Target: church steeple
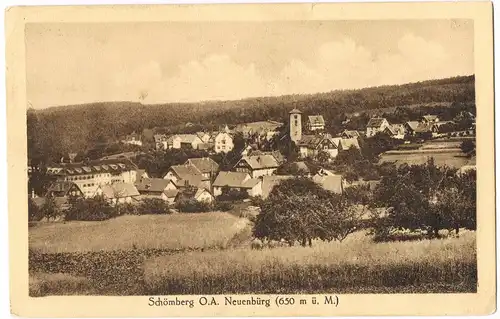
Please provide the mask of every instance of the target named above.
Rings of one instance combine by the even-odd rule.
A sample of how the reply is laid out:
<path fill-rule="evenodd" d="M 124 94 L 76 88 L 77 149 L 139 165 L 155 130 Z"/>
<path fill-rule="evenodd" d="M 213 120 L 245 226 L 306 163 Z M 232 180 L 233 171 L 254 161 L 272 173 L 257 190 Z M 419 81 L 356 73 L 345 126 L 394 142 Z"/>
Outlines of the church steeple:
<path fill-rule="evenodd" d="M 290 130 L 289 132 L 291 140 L 295 142 L 296 143 L 301 140 L 302 136 L 302 123 L 301 116 L 302 112 L 295 108 L 293 110 L 289 112 L 289 126 Z"/>

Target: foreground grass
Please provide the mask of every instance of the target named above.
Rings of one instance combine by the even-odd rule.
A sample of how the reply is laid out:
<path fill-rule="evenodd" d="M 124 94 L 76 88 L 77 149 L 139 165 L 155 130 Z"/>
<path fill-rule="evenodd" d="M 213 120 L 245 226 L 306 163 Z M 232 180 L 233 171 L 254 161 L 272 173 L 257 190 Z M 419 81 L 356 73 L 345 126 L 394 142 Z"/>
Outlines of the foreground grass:
<path fill-rule="evenodd" d="M 151 258 L 144 265 L 146 291 L 152 294 L 209 294 L 232 293 L 288 293 L 311 292 L 373 293 L 426 292 L 476 292 L 477 276 L 475 234 L 470 231 L 458 238 L 427 240 L 411 242 L 373 243 L 369 238 L 360 233 L 355 234 L 343 243 L 316 243 L 314 248 L 302 247 L 280 248 L 259 251 L 247 249 L 238 249 L 225 251 L 191 252 L 164 257 Z"/>
<path fill-rule="evenodd" d="M 100 222 L 80 222 L 52 223 L 40 224 L 29 229 L 29 246 L 31 250 L 41 253 L 60 253 L 144 249 L 153 249 L 174 250 L 221 247 L 225 247 L 232 238 L 246 226 L 246 220 L 238 218 L 230 214 L 218 212 L 199 214 L 145 215 L 139 216 L 123 216 Z"/>

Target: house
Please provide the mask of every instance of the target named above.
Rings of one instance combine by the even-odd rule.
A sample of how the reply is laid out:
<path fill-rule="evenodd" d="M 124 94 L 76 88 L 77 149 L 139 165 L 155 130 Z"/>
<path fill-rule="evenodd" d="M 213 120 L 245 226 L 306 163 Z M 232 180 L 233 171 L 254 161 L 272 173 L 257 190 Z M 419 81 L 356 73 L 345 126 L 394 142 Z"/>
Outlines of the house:
<path fill-rule="evenodd" d="M 139 181 L 135 186 L 142 197 L 151 198 L 162 198 L 165 191 L 170 190 L 176 190 L 177 188 L 175 184 L 171 180 L 159 178 L 144 178 Z"/>
<path fill-rule="evenodd" d="M 322 115 L 311 115 L 313 116 L 308 116 L 308 120 L 307 124 L 308 130 L 313 131 L 320 130 L 324 130 L 325 126 L 325 121 Z"/>
<path fill-rule="evenodd" d="M 166 149 L 167 147 L 167 143 L 168 137 L 164 134 L 155 134 L 153 137 L 155 144 L 155 146 L 157 150 Z"/>
<path fill-rule="evenodd" d="M 383 132 L 389 136 L 396 139 L 404 139 L 405 135 L 405 129 L 403 124 L 390 124 L 389 126 L 385 128 Z"/>
<path fill-rule="evenodd" d="M 145 169 L 137 169 L 136 172 L 136 182 L 139 181 L 144 178 L 149 178 L 149 176 Z"/>
<path fill-rule="evenodd" d="M 177 188 L 183 188 L 191 186 L 198 187 L 204 187 L 210 190 L 210 184 L 204 183 L 204 179 L 202 174 L 195 166 L 191 165 L 175 165 L 170 167 L 170 168 L 164 176 L 163 179 L 167 179 L 172 181 Z"/>
<path fill-rule="evenodd" d="M 167 190 L 166 190 L 162 193 L 161 198 L 162 199 L 170 204 L 172 204 L 175 202 L 178 192 L 179 194 L 179 189 L 169 189 Z"/>
<path fill-rule="evenodd" d="M 204 143 L 196 134 L 178 134 L 172 136 L 168 138 L 166 142 L 167 144 L 167 149 L 198 149 L 198 145 Z"/>
<path fill-rule="evenodd" d="M 389 122 L 384 118 L 375 117 L 370 119 L 367 125 L 367 129 L 366 134 L 367 137 L 371 137 L 380 132 L 383 132 L 385 128 L 389 126 Z"/>
<path fill-rule="evenodd" d="M 215 177 L 219 170 L 219 164 L 210 158 L 208 157 L 204 157 L 202 158 L 191 158 L 187 160 L 184 164 L 185 165 L 190 165 L 194 166 L 197 170 L 201 172 L 202 175 L 204 180 L 210 180 Z"/>
<path fill-rule="evenodd" d="M 207 190 L 203 188 L 192 187 L 188 187 L 188 188 L 183 189 L 178 192 L 175 198 L 175 202 L 177 202 L 185 200 L 193 200 L 193 199 L 200 202 L 206 202 L 210 203 L 214 201 L 215 199 L 213 195 Z"/>
<path fill-rule="evenodd" d="M 71 197 L 69 196 L 78 197 L 83 197 L 84 195 L 76 183 L 68 181 L 56 181 L 51 184 L 48 188 L 46 193 L 46 197 L 52 196 L 53 197 Z"/>
<path fill-rule="evenodd" d="M 243 137 L 247 139 L 253 135 L 257 135 L 259 138 L 269 140 L 277 133 L 279 128 L 283 125 L 283 123 L 269 120 L 265 121 L 261 121 L 248 123 L 237 124 L 233 131 L 236 132 L 242 133 Z"/>
<path fill-rule="evenodd" d="M 265 155 L 269 155 L 273 156 L 280 165 L 283 164 L 286 160 L 282 153 L 281 152 L 277 150 L 275 151 L 265 151 L 257 150 L 252 148 L 244 154 L 241 155 L 244 156 L 250 156 Z"/>
<path fill-rule="evenodd" d="M 228 132 L 227 125 L 226 127 L 226 131 L 219 132 L 215 137 L 214 140 L 214 149 L 215 153 L 227 153 L 231 151 L 234 147 L 233 141 L 233 137 L 232 133 Z"/>
<path fill-rule="evenodd" d="M 278 162 L 274 156 L 269 154 L 263 155 L 251 155 L 242 157 L 237 163 L 234 167 L 233 170 L 237 172 L 248 173 L 252 178 L 256 178 L 262 176 L 269 175 L 273 175 L 276 171 L 280 164 Z"/>
<path fill-rule="evenodd" d="M 357 148 L 355 149 L 360 149 L 359 143 L 357 138 L 351 138 L 345 139 L 347 138 L 341 138 L 338 142 L 338 152 L 346 151 L 352 147 Z"/>
<path fill-rule="evenodd" d="M 290 175 L 275 175 L 271 176 L 263 176 L 262 179 L 262 198 L 265 199 L 267 198 L 275 186 L 279 184 L 281 181 L 294 178 L 294 176 Z"/>
<path fill-rule="evenodd" d="M 434 123 L 431 125 L 431 129 L 432 133 L 438 134 L 442 133 L 446 133 L 454 131 L 455 127 L 455 122 L 451 121 L 439 121 L 441 122 Z"/>
<path fill-rule="evenodd" d="M 432 115 L 426 114 L 428 115 L 423 115 L 420 120 L 422 123 L 429 124 L 435 123 L 439 122 L 439 120 L 438 116 L 434 115 Z"/>
<path fill-rule="evenodd" d="M 129 183 L 118 182 L 113 184 L 99 186 L 96 191 L 95 195 L 102 196 L 112 204 L 132 203 L 138 201 L 140 194 L 137 189 L 133 184 Z"/>
<path fill-rule="evenodd" d="M 89 161 L 78 163 L 62 163 L 52 166 L 47 169 L 47 173 L 57 181 L 67 181 L 74 182 L 83 193 L 84 197 L 90 197 L 94 196 L 98 186 L 102 185 L 111 184 L 119 182 L 132 184 L 136 182 L 136 178 L 137 166 L 129 160 L 125 158 L 113 159 Z"/>
<path fill-rule="evenodd" d="M 140 134 L 138 134 L 135 132 L 133 132 L 133 133 L 126 136 L 124 140 L 121 141 L 122 143 L 127 144 L 141 146 L 143 145 Z"/>
<path fill-rule="evenodd" d="M 344 130 L 341 134 L 340 136 L 343 138 L 359 138 L 360 136 L 359 132 L 355 130 Z"/>
<path fill-rule="evenodd" d="M 250 174 L 243 172 L 235 172 L 221 171 L 218 175 L 213 184 L 213 194 L 217 196 L 221 195 L 224 187 L 235 190 L 246 191 L 249 196 L 258 196 L 262 194 L 262 181 L 257 178 L 251 178 Z"/>
<path fill-rule="evenodd" d="M 201 139 L 203 143 L 208 143 L 210 139 L 211 135 L 209 133 L 205 132 L 196 132 L 196 135 Z"/>
<path fill-rule="evenodd" d="M 409 121 L 404 124 L 404 128 L 405 132 L 406 135 L 417 136 L 427 133 L 431 132 L 431 128 L 432 124 L 419 122 L 417 121 Z"/>
<path fill-rule="evenodd" d="M 328 134 L 324 134 L 320 135 L 302 135 L 301 139 L 296 143 L 299 148 L 300 157 L 304 158 L 308 157 L 315 158 L 320 151 L 324 151 L 328 153 L 331 158 L 335 158 L 338 153 L 338 146 L 333 138 Z"/>
<path fill-rule="evenodd" d="M 312 177 L 314 182 L 320 185 L 326 190 L 333 192 L 333 193 L 342 194 L 344 186 L 343 185 L 343 179 L 341 175 L 324 175 L 316 174 L 316 175 Z"/>

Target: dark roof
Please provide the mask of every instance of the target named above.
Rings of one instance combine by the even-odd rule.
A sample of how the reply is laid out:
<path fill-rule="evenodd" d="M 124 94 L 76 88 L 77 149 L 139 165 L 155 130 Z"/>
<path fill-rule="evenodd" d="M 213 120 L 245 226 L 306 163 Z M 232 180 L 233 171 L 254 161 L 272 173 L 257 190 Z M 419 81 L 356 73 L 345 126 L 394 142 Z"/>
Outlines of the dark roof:
<path fill-rule="evenodd" d="M 368 123 L 367 126 L 368 127 L 377 127 L 377 128 L 381 126 L 385 119 L 386 118 L 371 118 Z"/>
<path fill-rule="evenodd" d="M 160 193 L 164 191 L 166 187 L 170 184 L 171 180 L 167 179 L 157 178 L 144 178 L 137 183 L 135 185 L 138 191 L 141 192 L 156 192 Z"/>
<path fill-rule="evenodd" d="M 322 115 L 311 115 L 313 116 L 308 116 L 309 123 L 313 125 L 315 124 L 318 125 L 324 125 L 325 123 L 324 119 Z"/>
<path fill-rule="evenodd" d="M 208 157 L 205 157 L 201 158 L 191 158 L 186 161 L 185 165 L 192 165 L 202 173 L 205 173 L 216 172 L 219 170 L 219 166 L 217 162 Z"/>
<path fill-rule="evenodd" d="M 245 156 L 239 161 L 244 161 L 248 163 L 249 166 L 253 169 L 258 169 L 275 168 L 279 166 L 279 164 L 277 160 L 273 155 L 267 154 L 265 155 L 255 155 Z"/>
<path fill-rule="evenodd" d="M 417 121 L 409 121 L 404 124 L 412 130 L 415 131 L 417 127 L 419 124 L 419 122 Z"/>
<path fill-rule="evenodd" d="M 220 171 L 213 184 L 213 186 L 221 187 L 226 186 L 238 188 L 238 187 L 242 187 L 243 184 L 246 179 L 249 179 L 249 175 L 247 173 L 241 172 L 236 172 Z"/>
<path fill-rule="evenodd" d="M 323 139 L 321 136 L 317 135 L 302 135 L 301 140 L 297 142 L 299 146 L 307 146 L 314 147 L 318 145 L 321 141 Z"/>
<path fill-rule="evenodd" d="M 170 171 L 171 170 L 181 179 L 188 179 L 191 177 L 189 176 L 197 175 L 201 175 L 201 171 L 196 168 L 195 166 L 191 165 L 175 165 L 170 167 Z"/>
<path fill-rule="evenodd" d="M 296 108 L 295 108 L 288 113 L 290 114 L 301 114 L 302 112 Z"/>
<path fill-rule="evenodd" d="M 74 187 L 81 191 L 79 187 L 73 182 L 67 181 L 58 181 L 54 182 L 49 186 L 47 190 L 47 194 L 52 194 L 50 193 L 58 194 L 55 196 L 67 196 L 71 188 Z"/>
<path fill-rule="evenodd" d="M 124 171 L 135 170 L 137 169 L 137 166 L 128 159 L 124 158 L 120 158 L 118 159 L 105 159 L 94 161 L 90 161 L 83 163 L 60 163 L 53 166 L 47 169 L 49 174 L 58 175 L 82 175 L 96 173 L 120 173 Z"/>

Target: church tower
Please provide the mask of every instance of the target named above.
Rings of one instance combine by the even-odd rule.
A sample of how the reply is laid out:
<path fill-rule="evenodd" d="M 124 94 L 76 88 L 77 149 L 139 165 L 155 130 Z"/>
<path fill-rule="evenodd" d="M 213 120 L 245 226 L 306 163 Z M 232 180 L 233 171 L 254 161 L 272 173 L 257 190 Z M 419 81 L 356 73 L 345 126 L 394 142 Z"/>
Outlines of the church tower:
<path fill-rule="evenodd" d="M 295 142 L 296 143 L 301 140 L 302 136 L 302 123 L 301 116 L 302 112 L 296 108 L 289 112 L 289 127 L 290 131 L 289 132 L 291 140 Z"/>

